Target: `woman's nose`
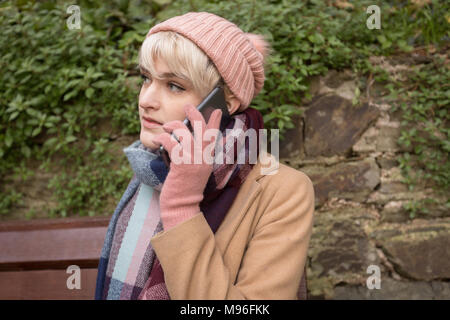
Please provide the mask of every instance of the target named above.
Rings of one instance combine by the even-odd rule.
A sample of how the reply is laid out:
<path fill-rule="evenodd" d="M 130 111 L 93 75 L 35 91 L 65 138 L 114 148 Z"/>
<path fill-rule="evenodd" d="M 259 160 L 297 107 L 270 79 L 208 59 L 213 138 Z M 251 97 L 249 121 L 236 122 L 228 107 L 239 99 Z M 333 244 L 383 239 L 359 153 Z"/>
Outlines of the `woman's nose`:
<path fill-rule="evenodd" d="M 160 95 L 159 97 L 160 90 L 158 90 L 157 86 L 154 82 L 142 88 L 139 100 L 139 105 L 143 108 L 150 108 L 159 109 L 161 104 L 160 103 Z"/>

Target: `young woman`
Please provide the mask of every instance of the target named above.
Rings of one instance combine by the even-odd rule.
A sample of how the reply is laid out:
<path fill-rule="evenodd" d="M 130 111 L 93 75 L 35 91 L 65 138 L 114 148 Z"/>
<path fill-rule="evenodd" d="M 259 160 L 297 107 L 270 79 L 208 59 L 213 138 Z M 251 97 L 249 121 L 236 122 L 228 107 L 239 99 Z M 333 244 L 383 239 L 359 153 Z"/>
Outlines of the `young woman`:
<path fill-rule="evenodd" d="M 204 162 L 171 162 L 169 169 L 163 162 L 159 147 L 163 145 L 172 159 L 175 148 L 181 148 L 183 154 L 193 157 L 195 151 L 186 142 L 195 142 L 206 129 L 219 129 L 221 110 L 214 111 L 207 124 L 196 107 L 217 84 L 224 84 L 227 106 L 232 119 L 218 137 L 224 141 L 231 132 L 263 129 L 262 115 L 249 105 L 254 96 L 258 94 L 264 83 L 264 61 L 268 48 L 267 42 L 259 35 L 245 33 L 234 24 L 216 15 L 204 12 L 192 12 L 165 21 L 151 28 L 140 50 L 139 63 L 144 81 L 139 95 L 140 139 L 124 149 L 134 174 L 110 221 L 99 263 L 95 299 L 297 299 L 306 261 L 308 246 L 313 224 L 314 190 L 310 179 L 303 173 L 282 164 L 273 172 L 264 172 L 262 162 L 250 163 L 252 149 L 248 144 L 236 144 L 223 150 L 223 159 L 234 156 L 234 162 L 219 161 L 217 156 L 211 164 Z M 176 130 L 187 129 L 183 122 L 186 117 L 193 123 L 199 123 L 189 137 L 181 139 L 179 143 L 170 136 Z M 236 161 L 238 154 L 245 155 L 245 163 Z M 200 143 L 201 151 L 206 151 L 206 143 Z"/>

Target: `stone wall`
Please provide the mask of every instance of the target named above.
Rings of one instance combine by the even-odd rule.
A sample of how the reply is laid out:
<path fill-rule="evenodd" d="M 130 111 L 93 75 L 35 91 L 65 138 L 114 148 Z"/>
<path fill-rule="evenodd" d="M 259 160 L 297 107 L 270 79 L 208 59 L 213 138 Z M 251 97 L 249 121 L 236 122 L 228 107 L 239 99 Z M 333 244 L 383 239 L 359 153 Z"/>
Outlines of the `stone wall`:
<path fill-rule="evenodd" d="M 450 299 L 450 214 L 444 205 L 433 205 L 427 214 L 418 215 L 413 220 L 402 206 L 410 200 L 436 197 L 432 189 L 423 187 L 410 192 L 407 186 L 401 182 L 402 176 L 397 157 L 404 151 L 397 143 L 400 132 L 400 121 L 389 112 L 391 106 L 383 100 L 383 88 L 374 86 L 367 103 L 355 102 L 356 81 L 349 71 L 338 72 L 332 70 L 325 76 L 314 79 L 311 86 L 312 100 L 303 107 L 303 116 L 294 119 L 296 125 L 286 133 L 286 139 L 280 143 L 280 161 L 306 173 L 314 183 L 316 199 L 315 221 L 308 254 L 307 267 L 308 290 L 311 299 Z M 378 266 L 380 271 L 380 289 L 368 289 L 366 281 L 373 274 L 366 271 L 370 265 Z"/>

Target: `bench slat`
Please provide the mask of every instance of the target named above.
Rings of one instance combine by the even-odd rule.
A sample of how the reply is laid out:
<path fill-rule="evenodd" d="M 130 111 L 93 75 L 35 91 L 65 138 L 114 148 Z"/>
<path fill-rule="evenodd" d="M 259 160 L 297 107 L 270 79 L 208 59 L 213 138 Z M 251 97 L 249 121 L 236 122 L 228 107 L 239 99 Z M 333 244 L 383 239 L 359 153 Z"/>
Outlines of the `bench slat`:
<path fill-rule="evenodd" d="M 56 229 L 42 230 L 22 231 L 0 232 L 0 270 L 29 269 L 56 268 L 65 268 L 71 264 L 77 264 L 81 267 L 89 266 L 94 267 L 98 262 L 106 233 L 107 227 L 95 227 L 92 228 Z"/>
<path fill-rule="evenodd" d="M 46 219 L 26 220 L 2 221 L 0 224 L 0 232 L 33 230 L 54 229 L 81 228 L 97 227 L 104 226 L 108 226 L 111 216 L 105 217 L 78 217 L 66 218 Z"/>
<path fill-rule="evenodd" d="M 97 273 L 97 268 L 85 269 L 81 268 L 80 271 L 80 289 L 67 289 L 67 279 L 72 275 L 63 270 L 15 271 L 5 272 L 0 272 L 0 299 L 5 300 L 45 300 L 52 299 L 59 300 L 63 299 L 68 300 L 90 300 L 94 299 Z"/>

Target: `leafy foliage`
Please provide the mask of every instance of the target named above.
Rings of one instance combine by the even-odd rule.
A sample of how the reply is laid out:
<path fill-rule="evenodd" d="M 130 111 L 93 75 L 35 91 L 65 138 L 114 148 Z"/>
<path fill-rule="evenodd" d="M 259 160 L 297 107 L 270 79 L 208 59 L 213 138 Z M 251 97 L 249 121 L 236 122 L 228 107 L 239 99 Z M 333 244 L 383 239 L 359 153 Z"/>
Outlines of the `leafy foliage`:
<path fill-rule="evenodd" d="M 89 22 L 98 20 L 94 17 L 104 9 L 83 9 L 82 20 L 83 27 L 79 30 L 69 30 L 65 24 L 67 16 L 64 6 L 50 3 L 26 3 L 20 7 L 5 3 L 2 9 L 3 13 L 0 17 L 0 24 L 3 30 L 0 37 L 1 74 L 0 79 L 0 174 L 10 172 L 19 162 L 34 159 L 43 160 L 58 152 L 63 154 L 63 161 L 69 166 L 77 165 L 86 170 L 95 171 L 97 167 L 102 165 L 109 155 L 105 152 L 92 161 L 83 164 L 83 154 L 92 152 L 93 145 L 103 137 L 94 129 L 100 121 L 110 121 L 112 126 L 123 133 L 137 133 L 139 129 L 136 108 L 136 86 L 131 85 L 139 78 L 128 76 L 126 56 L 123 50 L 114 45 L 114 35 L 108 36 L 108 30 L 115 31 L 113 21 L 99 29 L 94 29 Z M 51 185 L 57 190 L 64 186 L 72 187 L 77 184 L 85 183 L 87 174 L 82 169 L 74 180 L 64 173 L 57 177 L 58 183 Z M 78 208 L 71 203 L 77 201 L 71 194 L 81 191 L 74 188 L 69 195 L 56 192 L 64 204 L 66 197 L 71 198 L 67 207 L 69 210 Z M 104 183 L 108 182 L 115 191 L 123 187 L 123 179 L 111 180 L 105 172 Z M 110 189 L 104 189 L 91 192 L 90 196 L 99 200 Z M 83 199 L 77 205 L 87 207 L 92 203 Z M 95 210 L 102 207 L 97 201 L 91 209 Z M 92 183 L 81 194 L 92 191 Z M 8 201 L 1 207 L 8 208 L 12 202 Z"/>
<path fill-rule="evenodd" d="M 450 70 L 446 64 L 448 57 L 442 58 L 437 57 L 430 63 L 413 69 L 405 84 L 392 80 L 393 84 L 390 90 L 395 92 L 394 107 L 392 111 L 400 110 L 402 119 L 401 125 L 403 129 L 398 143 L 411 151 L 399 155 L 400 166 L 405 176 L 405 181 L 409 186 L 411 191 L 418 184 L 428 183 L 442 193 L 447 195 L 450 188 L 450 163 L 448 157 L 450 153 L 450 116 L 448 110 L 450 103 Z M 411 217 L 415 216 L 415 212 L 425 207 L 419 203 L 410 204 Z"/>

